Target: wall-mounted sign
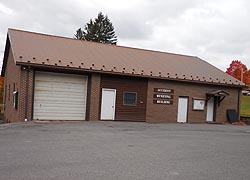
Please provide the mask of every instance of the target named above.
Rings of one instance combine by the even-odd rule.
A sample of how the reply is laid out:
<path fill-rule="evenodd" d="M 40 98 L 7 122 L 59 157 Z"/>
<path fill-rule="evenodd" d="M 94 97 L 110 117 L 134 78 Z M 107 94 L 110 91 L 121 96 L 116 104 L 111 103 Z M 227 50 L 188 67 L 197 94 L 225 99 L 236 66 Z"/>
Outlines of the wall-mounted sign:
<path fill-rule="evenodd" d="M 193 110 L 204 110 L 205 106 L 205 100 L 203 99 L 193 99 Z"/>
<path fill-rule="evenodd" d="M 172 105 L 173 104 L 173 100 L 174 94 L 173 96 L 174 90 L 175 89 L 161 88 L 154 88 L 153 101 L 154 104 Z"/>
<path fill-rule="evenodd" d="M 173 100 L 153 100 L 154 105 L 155 104 L 158 104 L 171 105 L 173 104 Z"/>
<path fill-rule="evenodd" d="M 154 94 L 154 98 L 167 99 L 173 99 L 173 95 L 165 94 Z"/>
<path fill-rule="evenodd" d="M 154 88 L 154 92 L 168 93 L 172 93 L 175 91 L 173 89 L 161 88 Z"/>

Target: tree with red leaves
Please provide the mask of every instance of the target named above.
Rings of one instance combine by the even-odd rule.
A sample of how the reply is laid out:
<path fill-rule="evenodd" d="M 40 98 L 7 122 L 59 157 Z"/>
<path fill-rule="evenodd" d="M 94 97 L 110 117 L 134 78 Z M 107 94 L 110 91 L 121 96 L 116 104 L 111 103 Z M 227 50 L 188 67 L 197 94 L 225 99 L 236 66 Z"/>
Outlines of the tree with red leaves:
<path fill-rule="evenodd" d="M 226 73 L 243 82 L 247 85 L 249 85 L 250 83 L 250 69 L 248 70 L 245 64 L 244 65 L 241 61 L 237 60 L 233 60 L 230 65 L 227 69 Z"/>
<path fill-rule="evenodd" d="M 250 85 L 250 68 L 245 74 L 245 79 L 242 80 L 244 80 L 243 83 L 244 81 L 246 85 Z"/>

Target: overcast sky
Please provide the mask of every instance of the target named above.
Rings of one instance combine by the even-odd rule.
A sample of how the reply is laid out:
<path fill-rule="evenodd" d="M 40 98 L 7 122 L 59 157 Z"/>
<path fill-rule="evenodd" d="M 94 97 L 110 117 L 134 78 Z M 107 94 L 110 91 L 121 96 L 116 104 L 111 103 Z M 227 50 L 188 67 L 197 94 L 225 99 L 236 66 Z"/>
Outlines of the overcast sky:
<path fill-rule="evenodd" d="M 95 18 L 100 11 L 108 15 L 115 28 L 116 34 L 118 37 L 118 45 L 142 48 L 162 51 L 197 56 L 225 71 L 232 59 L 236 59 L 240 60 L 250 68 L 250 0 L 149 0 L 0 0 L 0 59 L 2 62 L 6 38 L 7 28 L 13 28 L 68 37 L 73 37 L 77 28 L 82 27 L 92 18 Z"/>

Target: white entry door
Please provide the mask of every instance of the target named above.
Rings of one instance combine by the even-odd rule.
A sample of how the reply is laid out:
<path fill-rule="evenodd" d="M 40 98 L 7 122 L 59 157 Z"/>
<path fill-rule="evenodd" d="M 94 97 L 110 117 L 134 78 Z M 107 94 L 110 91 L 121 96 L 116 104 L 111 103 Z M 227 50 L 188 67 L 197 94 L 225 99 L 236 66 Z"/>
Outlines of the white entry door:
<path fill-rule="evenodd" d="M 188 105 L 188 98 L 184 97 L 179 97 L 178 102 L 178 113 L 177 122 L 184 123 L 188 122 L 187 121 L 187 117 Z"/>
<path fill-rule="evenodd" d="M 212 97 L 208 100 L 207 105 L 207 111 L 206 120 L 207 122 L 211 122 L 215 119 L 213 118 L 214 116 L 214 97 Z"/>
<path fill-rule="evenodd" d="M 116 94 L 116 90 L 114 89 L 107 89 L 103 88 L 102 91 L 102 96 L 101 113 L 101 120 L 114 120 L 115 116 L 115 110 Z"/>

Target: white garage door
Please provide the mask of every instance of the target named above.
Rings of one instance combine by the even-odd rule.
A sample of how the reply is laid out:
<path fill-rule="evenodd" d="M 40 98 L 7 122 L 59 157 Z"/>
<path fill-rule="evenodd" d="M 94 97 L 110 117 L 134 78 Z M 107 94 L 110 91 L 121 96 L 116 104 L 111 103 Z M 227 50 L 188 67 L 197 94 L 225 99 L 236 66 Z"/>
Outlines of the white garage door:
<path fill-rule="evenodd" d="M 86 109 L 87 89 L 87 76 L 80 75 L 76 75 L 57 73 L 40 72 L 36 72 L 35 77 L 34 107 L 33 119 L 46 120 L 85 120 Z"/>

